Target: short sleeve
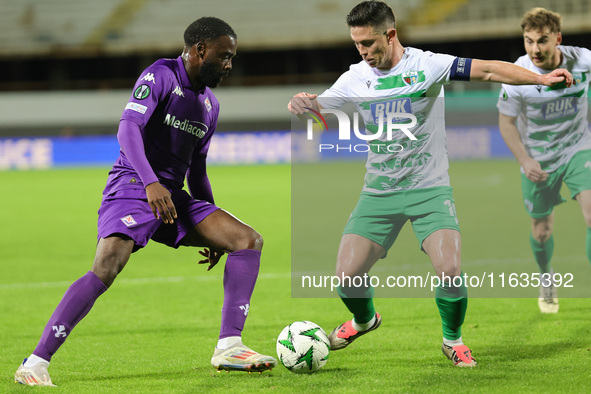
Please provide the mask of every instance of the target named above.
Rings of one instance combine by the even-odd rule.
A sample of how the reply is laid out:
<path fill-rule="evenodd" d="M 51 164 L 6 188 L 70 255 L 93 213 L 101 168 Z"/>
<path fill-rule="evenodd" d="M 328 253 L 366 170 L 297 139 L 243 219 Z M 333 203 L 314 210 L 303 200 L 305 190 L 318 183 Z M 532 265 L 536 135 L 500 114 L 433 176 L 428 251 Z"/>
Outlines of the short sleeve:
<path fill-rule="evenodd" d="M 584 48 L 580 47 L 576 47 L 576 48 L 579 52 L 579 56 L 583 63 L 587 64 L 589 67 L 590 72 L 591 70 L 591 50 Z"/>
<path fill-rule="evenodd" d="M 317 97 L 318 102 L 323 108 L 332 109 L 341 107 L 350 101 L 349 87 L 351 82 L 351 74 L 349 70 L 339 77 L 337 81 L 328 89 Z"/>
<path fill-rule="evenodd" d="M 130 120 L 138 124 L 143 128 L 148 122 L 159 102 L 169 95 L 172 87 L 173 72 L 170 68 L 160 65 L 152 65 L 145 70 L 137 80 L 130 98 L 124 109 L 121 120 Z"/>
<path fill-rule="evenodd" d="M 516 117 L 520 114 L 520 110 L 521 106 L 520 101 L 520 97 L 519 93 L 515 87 L 511 85 L 502 84 L 497 104 L 497 107 L 500 113 L 507 116 Z"/>
<path fill-rule="evenodd" d="M 430 52 L 425 52 L 429 58 L 427 63 L 432 77 L 435 84 L 446 84 L 450 82 L 450 73 L 453 63 L 456 58 L 457 57 L 445 54 L 438 54 Z"/>

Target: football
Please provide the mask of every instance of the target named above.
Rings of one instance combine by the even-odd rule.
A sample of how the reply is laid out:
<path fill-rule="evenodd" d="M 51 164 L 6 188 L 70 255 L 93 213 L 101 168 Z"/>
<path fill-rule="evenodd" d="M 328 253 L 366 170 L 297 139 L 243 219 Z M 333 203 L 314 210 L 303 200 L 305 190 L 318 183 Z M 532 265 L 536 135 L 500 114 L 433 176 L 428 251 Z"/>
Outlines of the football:
<path fill-rule="evenodd" d="M 323 329 L 315 323 L 308 321 L 298 321 L 287 326 L 282 330 L 277 339 L 276 347 L 279 360 L 286 368 L 292 372 L 300 374 L 312 373 L 317 371 L 325 365 L 329 356 L 330 346 L 328 338 Z"/>

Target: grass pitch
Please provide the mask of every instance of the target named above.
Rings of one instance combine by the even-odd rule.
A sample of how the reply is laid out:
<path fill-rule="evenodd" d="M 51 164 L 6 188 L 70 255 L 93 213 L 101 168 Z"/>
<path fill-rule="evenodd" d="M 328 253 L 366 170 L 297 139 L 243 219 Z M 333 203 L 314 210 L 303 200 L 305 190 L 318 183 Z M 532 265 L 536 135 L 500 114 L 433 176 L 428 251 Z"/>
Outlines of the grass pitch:
<path fill-rule="evenodd" d="M 326 366 L 315 375 L 294 375 L 281 366 L 264 374 L 216 373 L 209 364 L 219 329 L 222 300 L 222 263 L 208 273 L 198 262 L 197 249 L 182 248 L 177 251 L 152 242 L 143 250 L 135 254 L 109 291 L 104 294 L 53 359 L 49 372 L 57 386 L 52 392 L 82 393 L 109 392 L 349 392 L 448 392 L 455 389 L 470 392 L 587 392 L 591 378 L 591 329 L 589 314 L 591 303 L 587 298 L 562 298 L 559 315 L 540 315 L 535 298 L 471 298 L 462 334 L 480 365 L 472 370 L 453 368 L 441 353 L 441 326 L 433 299 L 376 299 L 376 307 L 383 317 L 382 326 L 347 349 L 332 353 Z M 32 352 L 48 319 L 67 287 L 91 268 L 96 240 L 96 214 L 108 169 L 0 172 L 3 220 L 0 231 L 0 392 L 24 392 L 32 388 L 13 384 L 13 375 L 19 363 Z M 338 299 L 296 299 L 290 297 L 290 166 L 249 166 L 245 167 L 215 167 L 208 170 L 217 203 L 257 229 L 266 238 L 260 274 L 243 337 L 248 347 L 275 356 L 275 339 L 284 326 L 296 320 L 312 320 L 328 331 L 349 317 Z M 450 170 L 463 238 L 463 267 L 514 262 L 535 266 L 528 244 L 529 221 L 521 205 L 517 164 L 511 161 L 453 162 Z M 554 268 L 572 262 L 589 269 L 584 253 L 585 227 L 577 204 L 571 201 L 556 209 Z M 407 225 L 389 258 L 420 264 L 427 262 Z M 343 182 L 355 182 L 352 195 L 335 200 L 346 216 L 354 204 L 363 173 L 358 164 L 341 164 Z M 321 252 L 333 261 L 343 223 L 320 225 L 329 239 Z"/>

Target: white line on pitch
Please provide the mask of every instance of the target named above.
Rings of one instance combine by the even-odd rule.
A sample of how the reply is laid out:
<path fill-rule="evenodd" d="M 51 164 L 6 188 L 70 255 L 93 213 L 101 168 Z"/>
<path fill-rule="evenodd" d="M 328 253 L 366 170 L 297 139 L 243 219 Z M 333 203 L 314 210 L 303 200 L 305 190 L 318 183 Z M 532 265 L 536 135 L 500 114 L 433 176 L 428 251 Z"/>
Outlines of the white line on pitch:
<path fill-rule="evenodd" d="M 222 280 L 222 275 L 204 275 L 202 276 L 187 276 L 165 277 L 137 278 L 121 278 L 116 280 L 115 285 L 119 286 L 145 284 L 164 283 L 174 283 L 188 281 L 205 282 Z M 66 281 L 46 282 L 18 283 L 14 283 L 0 284 L 0 290 L 21 289 L 69 287 L 75 279 L 70 282 Z M 472 260 L 463 260 L 464 266 L 469 265 L 481 265 L 505 263 L 521 264 L 526 263 L 531 264 L 534 269 L 535 265 L 533 257 L 527 258 L 484 259 Z M 306 275 L 311 275 L 316 272 L 306 271 L 304 272 L 268 273 L 259 274 L 259 279 L 271 279 L 290 278 L 291 276 Z M 395 269 L 400 270 L 416 268 L 418 264 L 406 264 L 390 266 L 386 263 L 383 267 L 375 266 L 372 272 L 381 272 Z M 555 256 L 553 262 L 567 261 L 586 260 L 586 256 L 580 255 L 575 256 Z M 318 271 L 319 274 L 324 272 Z"/>
<path fill-rule="evenodd" d="M 199 282 L 218 281 L 222 281 L 222 276 L 218 275 L 209 275 L 205 276 L 188 276 L 166 277 L 138 278 L 126 278 L 116 279 L 114 285 L 119 286 L 145 284 L 164 283 L 175 283 L 187 281 L 195 281 Z M 66 281 L 46 282 L 19 283 L 7 284 L 0 284 L 0 290 L 17 289 L 46 288 L 63 287 L 67 287 L 71 285 L 75 279 L 70 282 Z M 290 273 L 263 273 L 258 276 L 259 279 L 273 279 L 288 278 L 290 277 Z"/>

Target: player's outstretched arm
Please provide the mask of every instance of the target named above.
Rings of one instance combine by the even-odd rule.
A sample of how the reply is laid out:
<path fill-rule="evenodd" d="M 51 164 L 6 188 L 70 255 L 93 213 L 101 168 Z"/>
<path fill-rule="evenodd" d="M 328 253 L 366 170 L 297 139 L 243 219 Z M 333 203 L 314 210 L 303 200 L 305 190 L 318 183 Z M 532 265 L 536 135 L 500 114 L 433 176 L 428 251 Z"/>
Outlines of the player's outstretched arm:
<path fill-rule="evenodd" d="M 522 167 L 527 178 L 536 183 L 545 181 L 548 177 L 548 173 L 542 170 L 540 163 L 528 155 L 516 125 L 517 118 L 499 113 L 499 128 L 502 136 L 505 142 L 515 157 Z"/>
<path fill-rule="evenodd" d="M 497 82 L 514 85 L 540 85 L 551 86 L 563 82 L 569 87 L 573 84 L 573 80 L 572 74 L 567 69 L 556 69 L 549 73 L 543 75 L 533 72 L 515 64 L 501 61 L 488 61 L 473 59 L 471 64 L 470 79 L 472 81 Z"/>
<path fill-rule="evenodd" d="M 304 92 L 300 92 L 293 97 L 288 104 L 287 107 L 289 111 L 297 115 L 303 114 L 310 111 L 306 108 L 311 108 L 316 111 L 320 111 L 321 107 L 316 99 L 318 95 Z"/>

